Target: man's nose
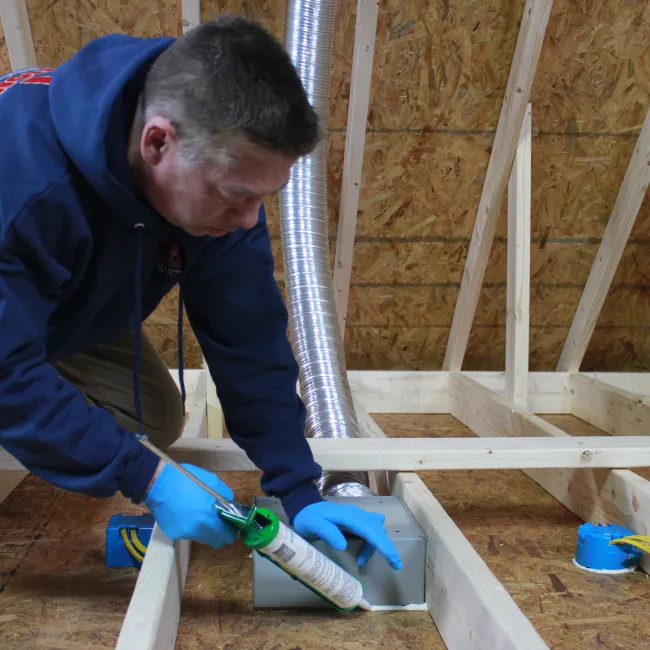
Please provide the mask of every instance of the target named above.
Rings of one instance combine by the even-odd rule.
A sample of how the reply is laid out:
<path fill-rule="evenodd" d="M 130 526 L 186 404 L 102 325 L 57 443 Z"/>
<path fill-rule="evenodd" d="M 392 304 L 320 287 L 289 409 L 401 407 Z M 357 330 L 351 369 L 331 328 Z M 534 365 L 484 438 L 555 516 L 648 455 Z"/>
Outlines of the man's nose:
<path fill-rule="evenodd" d="M 259 217 L 259 213 L 262 202 L 261 200 L 255 200 L 243 207 L 239 214 L 237 219 L 239 227 L 246 229 L 251 229 L 257 224 Z"/>

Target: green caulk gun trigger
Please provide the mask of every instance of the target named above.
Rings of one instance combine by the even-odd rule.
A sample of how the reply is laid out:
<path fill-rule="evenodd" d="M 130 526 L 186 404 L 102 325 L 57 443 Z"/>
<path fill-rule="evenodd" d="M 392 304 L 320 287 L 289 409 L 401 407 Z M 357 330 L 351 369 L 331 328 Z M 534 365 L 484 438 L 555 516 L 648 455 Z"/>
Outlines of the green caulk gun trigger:
<path fill-rule="evenodd" d="M 363 586 L 358 580 L 314 547 L 281 521 L 273 511 L 255 506 L 251 507 L 227 500 L 151 443 L 145 435 L 135 434 L 138 440 L 165 462 L 170 464 L 216 499 L 215 507 L 219 515 L 238 529 L 243 543 L 266 558 L 341 612 L 351 611 L 358 606 L 369 608 L 363 597 Z"/>

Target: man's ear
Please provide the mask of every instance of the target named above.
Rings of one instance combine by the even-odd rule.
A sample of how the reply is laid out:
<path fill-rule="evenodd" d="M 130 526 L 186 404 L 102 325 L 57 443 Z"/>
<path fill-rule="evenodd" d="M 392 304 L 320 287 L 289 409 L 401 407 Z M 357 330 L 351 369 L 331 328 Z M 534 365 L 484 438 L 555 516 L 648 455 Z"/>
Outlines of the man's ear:
<path fill-rule="evenodd" d="M 143 159 L 148 165 L 156 165 L 160 163 L 165 153 L 176 146 L 177 142 L 177 136 L 176 131 L 172 123 L 167 119 L 159 116 L 155 116 L 148 119 L 145 123 L 142 132 L 140 142 L 140 152 Z"/>

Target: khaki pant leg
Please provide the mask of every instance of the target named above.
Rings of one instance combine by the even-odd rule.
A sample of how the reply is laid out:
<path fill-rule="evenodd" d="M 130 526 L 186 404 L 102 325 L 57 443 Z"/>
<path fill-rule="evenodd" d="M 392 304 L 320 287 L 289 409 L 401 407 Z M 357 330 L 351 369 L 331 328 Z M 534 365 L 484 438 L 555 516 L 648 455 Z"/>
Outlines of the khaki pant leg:
<path fill-rule="evenodd" d="M 91 404 L 107 409 L 121 427 L 134 432 L 138 431 L 133 385 L 133 335 L 129 333 L 112 342 L 100 345 L 89 351 L 75 355 L 54 364 L 63 378 L 76 386 Z M 181 394 L 164 363 L 143 330 L 141 340 L 141 349 L 139 377 L 143 430 L 155 445 L 165 449 L 180 437 L 184 423 Z"/>

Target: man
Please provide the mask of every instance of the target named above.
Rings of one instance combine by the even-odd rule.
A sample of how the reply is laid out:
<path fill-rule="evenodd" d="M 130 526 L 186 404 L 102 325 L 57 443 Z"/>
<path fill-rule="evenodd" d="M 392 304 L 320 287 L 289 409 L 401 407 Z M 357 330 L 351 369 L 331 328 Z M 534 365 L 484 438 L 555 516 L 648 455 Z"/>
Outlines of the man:
<path fill-rule="evenodd" d="M 184 305 L 218 389 L 230 435 L 263 472 L 262 489 L 279 498 L 299 534 L 321 538 L 337 549 L 345 548 L 345 530 L 366 539 L 358 563 L 365 564 L 377 549 L 396 570 L 402 563 L 384 528 L 382 515 L 322 500 L 314 482 L 321 474 L 304 436 L 305 409 L 295 390 L 298 369 L 286 335 L 287 313 L 273 278 L 273 261 L 262 201 L 286 185 L 294 161 L 314 150 L 319 138 L 317 119 L 285 49 L 262 28 L 244 20 L 224 17 L 196 28 L 179 38 L 139 39 L 117 34 L 91 42 L 58 69 L 28 70 L 0 79 L 0 122 L 4 131 L 0 151 L 0 444 L 36 475 L 61 488 L 103 498 L 119 491 L 136 503 L 144 502 L 167 536 L 203 542 L 217 548 L 234 541 L 237 532 L 213 513 L 213 499 L 173 467 L 163 464 L 134 435 L 140 430 L 163 449 L 180 437 L 184 401 L 140 325 L 175 284 L 180 285 L 179 323 Z M 225 497 L 234 498 L 231 489 L 209 471 L 187 467 Z"/>

